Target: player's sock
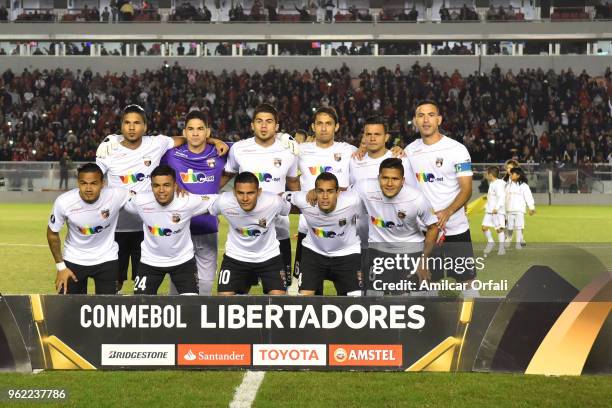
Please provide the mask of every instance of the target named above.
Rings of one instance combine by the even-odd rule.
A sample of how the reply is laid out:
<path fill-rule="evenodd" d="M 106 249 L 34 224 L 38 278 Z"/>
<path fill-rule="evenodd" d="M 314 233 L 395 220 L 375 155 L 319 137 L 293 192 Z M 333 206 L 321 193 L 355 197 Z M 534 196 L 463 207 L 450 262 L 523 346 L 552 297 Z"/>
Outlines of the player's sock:
<path fill-rule="evenodd" d="M 523 238 L 523 232 L 521 229 L 517 229 L 516 232 L 517 236 L 516 241 L 516 249 L 522 249 L 521 243 Z"/>
<path fill-rule="evenodd" d="M 506 235 L 505 244 L 505 245 L 507 249 L 510 245 L 512 241 L 513 237 L 513 230 L 508 230 L 508 234 Z"/>
<path fill-rule="evenodd" d="M 285 273 L 286 283 L 287 287 L 291 286 L 292 281 L 291 264 L 292 266 L 291 257 L 291 245 L 290 240 L 288 237 L 287 239 L 279 240 L 280 247 L 279 248 L 283 259 L 283 263 L 286 267 Z"/>
<path fill-rule="evenodd" d="M 498 233 L 499 246 L 498 253 L 500 255 L 506 254 L 505 253 L 505 233 L 503 230 Z"/>
<path fill-rule="evenodd" d="M 487 242 L 494 242 L 494 241 L 491 230 L 490 229 L 486 229 L 488 230 L 484 231 L 484 234 L 487 240 Z"/>

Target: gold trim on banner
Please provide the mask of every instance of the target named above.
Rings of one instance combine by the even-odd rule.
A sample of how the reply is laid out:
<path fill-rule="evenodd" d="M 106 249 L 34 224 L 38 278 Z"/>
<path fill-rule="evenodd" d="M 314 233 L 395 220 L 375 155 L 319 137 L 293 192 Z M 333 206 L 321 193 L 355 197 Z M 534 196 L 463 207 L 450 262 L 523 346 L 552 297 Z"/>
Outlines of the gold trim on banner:
<path fill-rule="evenodd" d="M 595 279 L 577 295 L 562 313 L 544 338 L 524 374 L 565 375 L 580 375 L 592 347 L 612 308 L 612 277 L 612 272 L 606 272 Z"/>
<path fill-rule="evenodd" d="M 42 352 L 43 362 L 45 369 L 73 369 L 96 370 L 95 367 L 66 344 L 55 335 L 48 335 L 44 316 L 43 301 L 41 295 L 29 295 L 30 299 L 32 311 L 32 316 L 35 323 L 38 339 Z"/>

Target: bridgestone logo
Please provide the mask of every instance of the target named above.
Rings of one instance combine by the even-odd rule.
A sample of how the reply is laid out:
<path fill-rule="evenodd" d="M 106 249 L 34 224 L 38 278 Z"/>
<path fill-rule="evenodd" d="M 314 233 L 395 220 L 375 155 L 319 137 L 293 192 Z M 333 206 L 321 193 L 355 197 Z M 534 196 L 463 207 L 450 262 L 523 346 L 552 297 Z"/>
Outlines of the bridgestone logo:
<path fill-rule="evenodd" d="M 101 348 L 101 365 L 118 366 L 122 366 L 126 367 L 133 366 L 175 366 L 175 346 L 172 344 L 103 344 Z"/>
<path fill-rule="evenodd" d="M 123 352 L 111 351 L 108 357 L 110 359 L 133 359 L 154 358 L 168 358 L 168 352 Z"/>

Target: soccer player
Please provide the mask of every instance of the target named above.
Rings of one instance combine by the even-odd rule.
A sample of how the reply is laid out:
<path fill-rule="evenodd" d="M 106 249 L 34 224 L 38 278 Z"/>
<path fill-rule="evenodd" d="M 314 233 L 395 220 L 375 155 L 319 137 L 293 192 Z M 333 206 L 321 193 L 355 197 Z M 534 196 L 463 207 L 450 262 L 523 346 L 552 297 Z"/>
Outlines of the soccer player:
<path fill-rule="evenodd" d="M 138 105 L 131 104 L 125 107 L 122 114 L 121 135 L 110 135 L 102 142 L 97 151 L 97 158 L 96 163 L 107 176 L 107 182 L 110 187 L 120 187 L 136 193 L 151 192 L 150 173 L 158 166 L 163 155 L 171 148 L 180 146 L 185 143 L 185 137 L 151 136 L 144 136 L 147 130 L 146 115 L 144 109 Z M 143 240 L 142 223 L 136 215 L 122 211 L 119 217 L 115 239 L 119 246 L 119 280 L 118 291 L 122 288 L 124 282 L 127 278 L 128 265 L 131 260 L 132 270 L 132 278 L 136 277 L 140 259 L 140 244 Z M 218 150 L 227 151 L 227 147 L 224 143 L 212 138 L 208 138 L 207 143 L 215 144 Z"/>
<path fill-rule="evenodd" d="M 405 150 L 412 169 L 415 173 L 417 184 L 432 206 L 438 219 L 440 249 L 436 255 L 453 259 L 455 263 L 474 258 L 468 221 L 464 206 L 472 195 L 472 179 L 471 158 L 464 145 L 440 133 L 439 129 L 442 119 L 437 102 L 425 99 L 417 104 L 413 121 L 417 128 L 421 137 L 408 145 Z M 446 270 L 446 275 L 460 282 L 468 284 L 477 276 L 474 267 L 466 267 L 462 273 L 458 273 L 454 270 Z M 443 278 L 444 272 L 435 269 L 432 273 L 432 280 L 437 281 Z M 464 291 L 464 295 L 469 296 L 478 295 L 475 291 Z"/>
<path fill-rule="evenodd" d="M 161 161 L 175 169 L 177 176 L 177 186 L 191 193 L 200 195 L 215 194 L 219 192 L 222 175 L 227 156 L 220 155 L 213 146 L 206 143 L 211 131 L 204 114 L 198 110 L 193 110 L 186 115 L 183 133 L 187 140 L 187 144 L 172 149 L 166 152 Z M 192 218 L 190 228 L 198 271 L 198 286 L 200 295 L 211 295 L 217 264 L 218 223 L 217 218 L 209 214 L 204 214 Z M 171 283 L 169 294 L 177 294 L 176 290 Z"/>
<path fill-rule="evenodd" d="M 298 157 L 276 137 L 279 128 L 278 119 L 278 113 L 274 107 L 268 104 L 262 104 L 255 109 L 251 125 L 255 137 L 236 142 L 230 151 L 221 185 L 222 188 L 236 173 L 248 171 L 256 175 L 259 181 L 262 191 L 277 194 L 285 192 L 287 190 L 296 191 L 300 188 L 297 172 Z M 289 280 L 291 276 L 291 250 L 289 224 L 289 216 L 283 216 L 276 219 L 276 235 L 280 245 L 280 249 Z"/>
<path fill-rule="evenodd" d="M 411 280 L 417 282 L 430 279 L 431 275 L 426 265 L 426 260 L 434 247 L 438 232 L 437 219 L 429 203 L 423 194 L 415 188 L 406 184 L 404 172 L 405 166 L 402 160 L 397 158 L 387 158 L 380 164 L 378 177 L 360 180 L 353 186 L 364 204 L 367 212 L 367 217 L 359 218 L 368 220 L 370 224 L 368 239 L 370 246 L 368 253 L 370 272 L 376 258 L 392 258 L 394 254 L 408 254 L 409 258 L 422 259 L 416 270 L 404 269 L 392 269 L 380 277 L 385 282 L 400 282 L 400 280 Z M 374 294 L 380 294 L 382 288 L 373 286 L 376 276 L 371 272 L 367 281 L 368 291 Z M 421 225 L 425 225 L 427 230 L 426 235 L 421 232 Z M 402 293 L 407 291 L 390 291 L 394 294 Z M 413 279 L 415 273 L 418 280 Z"/>
<path fill-rule="evenodd" d="M 491 252 L 494 247 L 494 241 L 491 230 L 492 228 L 498 233 L 499 244 L 498 255 L 505 255 L 505 196 L 506 184 L 503 180 L 499 179 L 499 168 L 496 166 L 489 166 L 486 173 L 486 177 L 489 183 L 489 187 L 487 195 L 487 201 L 485 209 L 485 215 L 482 224 L 482 230 L 487 240 L 487 244 L 484 251 L 485 257 Z"/>
<path fill-rule="evenodd" d="M 363 275 L 361 269 L 361 254 L 360 239 L 356 232 L 356 221 L 358 216 L 364 214 L 362 203 L 357 193 L 353 191 L 340 192 L 337 176 L 329 172 L 323 172 L 316 177 L 315 184 L 317 203 L 314 207 L 306 200 L 307 192 L 302 191 L 290 193 L 286 193 L 286 199 L 301 211 L 307 227 L 307 233 L 302 242 L 302 257 L 298 274 L 299 290 L 300 295 L 313 295 L 322 288 L 325 278 L 333 281 L 338 295 L 360 296 L 363 289 Z"/>
<path fill-rule="evenodd" d="M 315 141 L 301 144 L 298 165 L 300 173 L 300 190 L 306 192 L 315 189 L 315 179 L 324 172 L 333 173 L 337 178 L 340 189 L 346 189 L 350 184 L 349 172 L 352 154 L 358 149 L 356 147 L 344 142 L 336 142 L 334 138 L 339 129 L 339 120 L 336 110 L 330 107 L 321 107 L 314 112 L 311 128 L 314 133 Z M 303 214 L 300 217 L 298 232 L 298 239 L 295 256 L 294 276 L 299 275 L 299 267 L 301 258 L 302 242 L 308 230 Z"/>
<path fill-rule="evenodd" d="M 105 188 L 102 170 L 96 164 L 88 163 L 78 169 L 77 183 L 78 187 L 60 195 L 55 201 L 47 230 L 47 240 L 57 267 L 56 290 L 65 294 L 86 294 L 88 277 L 94 280 L 96 294 L 115 294 L 117 290 L 118 247 L 114 237 L 120 210 L 130 198 L 130 194 L 126 190 L 117 188 Z M 64 244 L 64 249 L 62 253 L 59 233 L 66 222 L 68 226 L 68 231 Z"/>
<path fill-rule="evenodd" d="M 182 196 L 175 195 L 176 185 L 176 179 L 175 170 L 167 165 L 163 164 L 156 167 L 150 174 L 152 192 L 138 193 L 124 207 L 128 212 L 138 215 L 141 219 L 141 227 L 144 237 L 141 246 L 141 253 L 140 266 L 135 279 L 134 294 L 156 294 L 166 274 L 169 275 L 179 294 L 198 295 L 197 269 L 189 227 L 192 217 L 208 212 L 212 199 L 208 196 L 202 196 L 189 194 Z"/>
<path fill-rule="evenodd" d="M 522 249 L 523 234 L 525 225 L 524 217 L 527 207 L 530 216 L 535 214 L 535 206 L 533 196 L 527 182 L 527 178 L 521 167 L 515 167 L 510 170 L 510 181 L 507 186 L 506 193 L 506 210 L 508 219 L 507 226 L 509 233 L 509 239 L 508 244 L 511 243 L 513 232 L 516 231 L 516 249 Z"/>
<path fill-rule="evenodd" d="M 255 277 L 261 280 L 264 293 L 271 295 L 285 295 L 287 288 L 287 274 L 286 265 L 281 255 L 276 234 L 276 223 L 289 215 L 291 205 L 279 195 L 261 191 L 259 177 L 249 172 L 241 172 L 235 177 L 233 192 L 223 192 L 211 206 L 209 212 L 213 215 L 223 215 L 229 223 L 225 252 L 218 277 L 217 295 L 247 294 Z"/>

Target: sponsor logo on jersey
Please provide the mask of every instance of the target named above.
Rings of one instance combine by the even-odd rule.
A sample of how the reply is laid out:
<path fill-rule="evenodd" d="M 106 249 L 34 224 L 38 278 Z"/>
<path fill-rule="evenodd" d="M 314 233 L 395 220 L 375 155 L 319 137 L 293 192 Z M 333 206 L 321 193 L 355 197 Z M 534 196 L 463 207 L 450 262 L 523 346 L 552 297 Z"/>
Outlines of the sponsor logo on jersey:
<path fill-rule="evenodd" d="M 122 183 L 125 184 L 130 184 L 139 182 L 143 180 L 149 176 L 144 175 L 146 174 L 140 173 L 133 173 L 135 174 L 120 175 L 119 177 Z"/>
<path fill-rule="evenodd" d="M 382 219 L 377 217 L 371 216 L 371 223 L 375 226 L 381 228 L 393 228 L 397 225 L 394 222 L 390 221 L 386 221 Z"/>
<path fill-rule="evenodd" d="M 338 233 L 334 231 L 327 231 L 322 229 L 316 228 L 312 228 L 312 230 L 315 235 L 316 236 L 320 238 L 331 238 L 340 237 L 344 235 L 344 232 Z"/>
<path fill-rule="evenodd" d="M 194 173 L 193 169 L 188 169 L 186 173 L 184 172 L 180 172 L 180 177 L 182 182 L 186 184 L 214 182 L 215 178 L 214 175 L 207 176 L 206 174 L 202 173 Z"/>
<path fill-rule="evenodd" d="M 177 233 L 181 231 L 180 229 L 178 230 L 173 231 L 172 229 L 160 227 L 156 225 L 154 226 L 147 226 L 148 229 L 150 233 L 154 236 L 170 236 Z"/>
<path fill-rule="evenodd" d="M 326 366 L 326 346 L 323 344 L 277 344 L 273 345 L 265 344 L 253 344 L 253 366 Z"/>
<path fill-rule="evenodd" d="M 178 223 L 179 221 L 180 223 L 181 217 L 179 213 L 173 213 L 172 216 L 172 222 L 174 223 Z"/>
<path fill-rule="evenodd" d="M 235 229 L 241 236 L 248 237 L 257 237 L 261 235 L 261 231 L 257 229 L 241 228 L 237 228 Z"/>
<path fill-rule="evenodd" d="M 330 360 L 329 362 L 330 366 L 389 366 L 400 367 L 402 364 L 402 345 L 373 345 L 339 344 L 329 344 L 329 350 Z"/>
<path fill-rule="evenodd" d="M 214 158 L 208 158 L 206 162 L 208 167 L 212 169 L 213 168 L 215 168 L 216 164 L 216 159 Z"/>
<path fill-rule="evenodd" d="M 275 178 L 269 173 L 264 173 L 254 172 L 256 173 L 252 173 L 258 178 L 259 182 L 263 182 L 280 181 L 280 178 Z"/>
<path fill-rule="evenodd" d="M 85 227 L 79 227 L 79 232 L 80 230 L 81 234 L 89 236 L 89 235 L 93 235 L 99 233 L 103 231 L 105 227 L 103 226 L 90 227 L 87 225 L 83 226 Z"/>
<path fill-rule="evenodd" d="M 175 366 L 175 348 L 174 344 L 102 344 L 101 349 L 101 366 Z"/>
<path fill-rule="evenodd" d="M 435 164 L 437 168 L 442 167 L 443 163 L 443 158 L 436 158 Z"/>
<path fill-rule="evenodd" d="M 416 177 L 416 180 L 421 183 L 428 183 L 438 181 L 443 181 L 443 177 L 437 177 L 432 173 L 427 173 L 421 172 L 423 173 L 415 173 Z"/>
<path fill-rule="evenodd" d="M 316 176 L 324 172 L 332 172 L 332 167 L 330 166 L 311 166 L 313 167 L 309 167 L 309 172 L 310 170 L 311 175 Z"/>
<path fill-rule="evenodd" d="M 109 218 L 110 214 L 110 210 L 109 209 L 105 209 L 101 211 L 101 215 L 103 219 L 105 219 Z"/>
<path fill-rule="evenodd" d="M 178 344 L 177 356 L 178 358 L 178 365 L 207 366 L 239 366 L 251 364 L 251 348 L 250 344 Z"/>

